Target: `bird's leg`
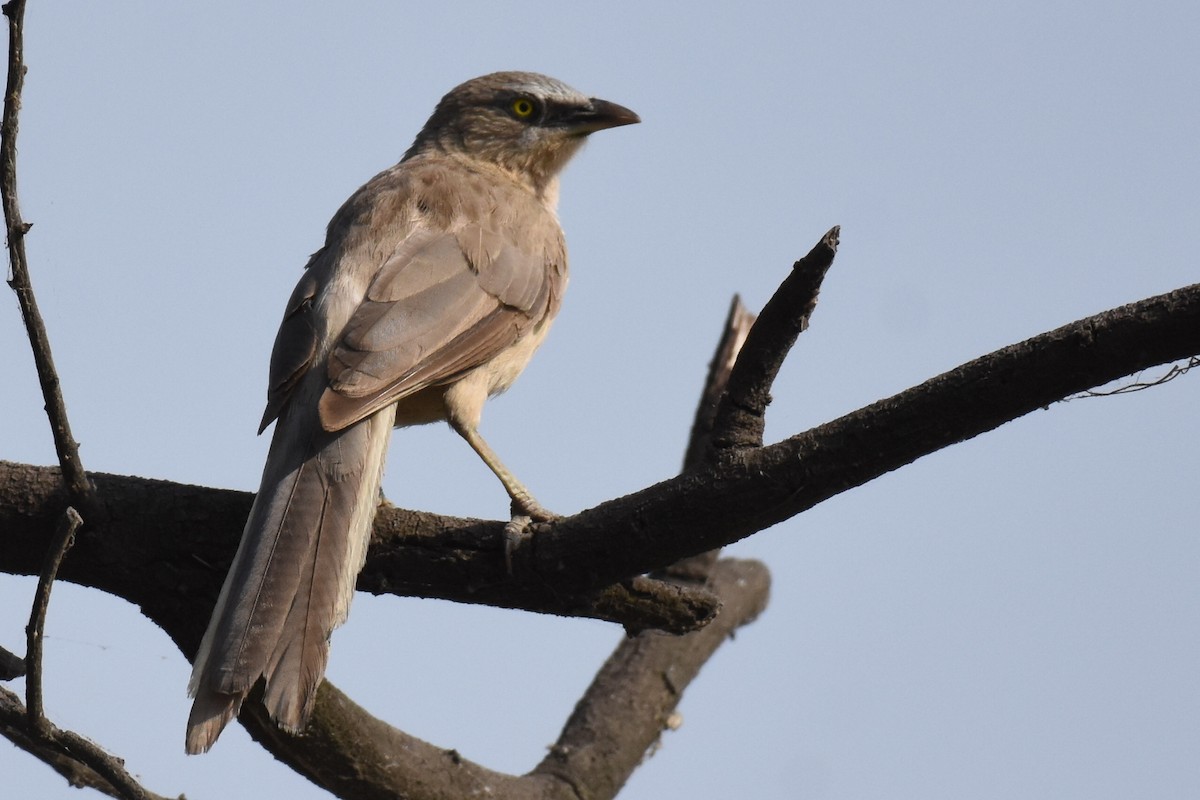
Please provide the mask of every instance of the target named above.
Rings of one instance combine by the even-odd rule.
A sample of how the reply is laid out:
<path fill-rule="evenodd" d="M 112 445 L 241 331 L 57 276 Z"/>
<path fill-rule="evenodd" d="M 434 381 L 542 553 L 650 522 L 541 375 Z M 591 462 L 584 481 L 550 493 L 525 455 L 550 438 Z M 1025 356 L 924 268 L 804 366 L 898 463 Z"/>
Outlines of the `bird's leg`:
<path fill-rule="evenodd" d="M 523 515 L 533 521 L 551 521 L 559 516 L 541 506 L 528 490 L 507 468 L 479 433 L 475 427 L 451 420 L 451 425 L 465 440 L 499 479 L 512 500 L 512 511 L 514 520 Z"/>

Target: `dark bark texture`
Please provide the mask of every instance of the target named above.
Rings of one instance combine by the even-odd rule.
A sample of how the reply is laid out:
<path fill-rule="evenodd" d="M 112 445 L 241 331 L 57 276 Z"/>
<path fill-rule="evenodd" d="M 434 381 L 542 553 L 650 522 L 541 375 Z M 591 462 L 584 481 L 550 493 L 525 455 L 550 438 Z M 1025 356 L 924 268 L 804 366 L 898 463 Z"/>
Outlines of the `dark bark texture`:
<path fill-rule="evenodd" d="M 382 507 L 360 588 L 368 591 L 455 599 L 545 612 L 603 617 L 643 632 L 622 645 L 596 681 L 640 662 L 651 676 L 664 669 L 658 661 L 637 662 L 636 653 L 669 642 L 674 658 L 695 651 L 691 643 L 754 618 L 765 601 L 767 579 L 726 581 L 721 576 L 761 566 L 719 561 L 704 588 L 636 577 L 738 540 L 912 461 L 1099 384 L 1200 353 L 1200 284 L 1083 319 L 972 361 L 925 383 L 774 445 L 722 447 L 700 466 L 678 477 L 539 527 L 506 561 L 503 523 L 452 518 Z M 194 653 L 250 504 L 249 494 L 137 478 L 91 475 L 106 523 L 82 531 L 60 578 L 101 589 L 137 603 L 189 656 Z M 601 742 L 596 710 L 584 699 L 551 757 L 525 778 L 496 775 L 385 726 L 328 685 L 310 732 L 291 738 L 268 727 L 249 709 L 242 719 L 274 754 L 340 795 L 451 797 L 463 787 L 455 781 L 484 781 L 494 788 L 517 781 L 496 797 L 555 797 L 567 783 L 588 797 L 612 797 L 632 769 L 628 760 L 579 754 L 578 740 Z M 67 500 L 58 469 L 0 462 L 0 571 L 36 575 Z M 625 681 L 632 698 L 608 720 L 610 731 L 636 729 L 650 718 L 663 725 L 662 703 L 639 693 L 638 681 Z M 366 773 L 363 736 L 377 748 L 395 744 L 390 769 L 402 769 L 406 778 Z M 435 788 L 401 789 L 447 763 L 455 766 Z M 679 691 L 703 661 L 672 668 Z M 651 629 L 692 630 L 710 619 L 709 625 L 685 636 L 662 636 Z M 786 351 L 794 337 L 785 331 L 773 349 Z M 762 347 L 760 359 L 777 359 L 772 347 Z M 609 770 L 600 776 L 592 768 L 602 761 Z"/>

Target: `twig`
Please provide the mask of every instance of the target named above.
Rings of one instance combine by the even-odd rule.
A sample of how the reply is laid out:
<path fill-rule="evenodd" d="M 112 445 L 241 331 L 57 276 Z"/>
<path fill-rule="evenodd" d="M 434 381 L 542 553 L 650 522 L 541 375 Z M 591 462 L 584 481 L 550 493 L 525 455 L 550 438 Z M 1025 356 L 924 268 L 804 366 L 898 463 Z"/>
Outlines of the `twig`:
<path fill-rule="evenodd" d="M 6 735 L 32 754 L 41 758 L 69 778 L 93 773 L 103 779 L 103 783 L 92 783 L 95 787 L 116 797 L 131 800 L 152 800 L 161 797 L 143 788 L 124 768 L 123 762 L 74 732 L 57 728 L 44 715 L 42 676 L 42 645 L 45 621 L 52 587 L 66 552 L 70 549 L 76 532 L 82 524 L 82 519 L 73 507 L 68 507 L 62 515 L 38 583 L 27 629 L 27 659 L 25 729 L 20 731 L 28 741 L 22 742 L 9 733 L 13 721 L 7 717 L 3 720 Z M 64 771 L 61 765 L 64 757 L 77 762 L 86 769 Z M 13 709 L 12 700 L 6 697 L 6 708 Z"/>
<path fill-rule="evenodd" d="M 683 463 L 684 471 L 697 469 L 711 458 L 713 451 L 713 430 L 720 402 L 725 393 L 731 372 L 738 360 L 742 348 L 757 318 L 742 302 L 740 296 L 734 295 L 717 348 L 711 361 L 695 415 Z M 678 560 L 660 572 L 652 573 L 652 577 L 662 577 L 692 584 L 704 584 L 719 556 L 721 549 L 717 548 Z"/>
<path fill-rule="evenodd" d="M 93 517 L 98 508 L 93 489 L 83 468 L 69 424 L 45 326 L 37 306 L 30 279 L 23 239 L 31 226 L 22 219 L 17 195 L 16 146 L 21 95 L 26 70 L 23 58 L 23 28 L 25 0 L 9 0 L 1 9 L 9 21 L 9 53 L 5 96 L 0 124 L 0 200 L 4 211 L 10 267 L 7 282 L 17 296 L 32 349 L 58 456 L 63 480 L 71 502 Z M 154 800 L 161 797 L 146 790 L 124 770 L 123 763 L 80 735 L 56 727 L 44 716 L 42 684 L 42 639 L 50 592 L 64 556 L 83 520 L 73 506 L 64 512 L 40 577 L 27 631 L 26 680 L 27 706 L 23 714 L 26 730 L 20 730 L 20 704 L 10 692 L 4 691 L 0 732 L 56 769 L 60 774 L 83 781 L 111 795 L 128 800 Z M 65 765 L 70 760 L 83 766 L 75 771 Z"/>
<path fill-rule="evenodd" d="M 795 263 L 791 272 L 765 306 L 747 336 L 746 341 L 730 374 L 726 392 L 716 411 L 712 436 L 713 447 L 719 452 L 761 446 L 767 406 L 770 402 L 770 389 L 779 369 L 800 333 L 807 329 L 823 279 L 835 256 L 839 242 L 840 226 L 834 226 L 805 256 Z"/>
<path fill-rule="evenodd" d="M 5 649 L 0 646 L 0 680 L 9 681 L 26 675 L 26 665 L 25 660 Z"/>
<path fill-rule="evenodd" d="M 0 193 L 5 217 L 10 266 L 8 284 L 16 294 L 32 349 L 63 477 L 71 502 L 93 520 L 97 506 L 92 488 L 81 463 L 77 444 L 72 436 L 59 380 L 53 361 L 48 335 L 33 293 L 23 239 L 32 225 L 23 221 L 18 203 L 16 165 L 16 145 L 21 95 L 26 69 L 23 62 L 23 23 L 25 0 L 11 0 L 3 5 L 3 12 L 9 21 L 9 52 L 6 91 L 0 123 Z"/>
<path fill-rule="evenodd" d="M 0 687 L 0 734 L 17 746 L 45 763 L 65 778 L 71 786 L 92 788 L 118 800 L 169 800 L 162 796 L 146 790 L 126 771 L 120 759 L 110 755 L 93 743 L 77 734 L 48 725 L 45 731 L 38 732 L 29 729 L 28 712 L 14 693 Z"/>
<path fill-rule="evenodd" d="M 70 786 L 80 788 L 91 788 L 115 798 L 121 797 L 112 786 L 97 773 L 60 748 L 30 735 L 28 728 L 28 712 L 17 695 L 0 687 L 0 734 L 18 747 L 44 763 L 64 778 Z"/>
<path fill-rule="evenodd" d="M 42 647 L 45 618 L 47 613 L 51 590 L 64 556 L 73 543 L 74 535 L 82 523 L 82 519 L 73 507 L 68 507 L 62 515 L 38 582 L 29 622 L 26 629 L 27 639 L 27 670 L 26 695 L 30 727 L 41 733 L 50 725 L 44 716 L 42 685 Z"/>
<path fill-rule="evenodd" d="M 739 296 L 734 295 L 718 345 L 711 362 L 695 415 L 683 466 L 685 471 L 698 467 L 708 459 L 711 448 L 711 438 L 719 403 L 727 387 L 730 375 L 757 316 L 748 310 Z"/>

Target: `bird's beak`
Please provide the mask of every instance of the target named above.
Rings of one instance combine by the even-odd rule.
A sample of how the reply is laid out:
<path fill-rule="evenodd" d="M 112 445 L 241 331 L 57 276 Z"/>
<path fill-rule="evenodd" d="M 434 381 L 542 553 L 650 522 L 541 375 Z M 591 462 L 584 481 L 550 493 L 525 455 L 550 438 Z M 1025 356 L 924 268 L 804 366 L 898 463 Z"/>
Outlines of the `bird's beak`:
<path fill-rule="evenodd" d="M 572 114 L 568 122 L 573 131 L 582 134 L 586 134 L 610 128 L 639 123 L 641 118 L 630 109 L 611 102 L 596 98 L 590 98 L 588 107 L 579 109 Z"/>

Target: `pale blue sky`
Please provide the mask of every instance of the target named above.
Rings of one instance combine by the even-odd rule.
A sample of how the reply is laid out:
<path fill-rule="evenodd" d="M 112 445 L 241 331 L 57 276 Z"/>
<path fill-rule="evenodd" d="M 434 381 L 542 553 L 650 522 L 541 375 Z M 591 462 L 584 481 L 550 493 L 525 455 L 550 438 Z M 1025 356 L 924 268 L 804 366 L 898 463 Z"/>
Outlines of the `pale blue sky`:
<path fill-rule="evenodd" d="M 286 298 L 329 217 L 351 190 L 400 157 L 440 96 L 463 79 L 498 69 L 535 69 L 640 112 L 644 124 L 597 135 L 566 173 L 560 211 L 572 253 L 572 284 L 555 331 L 518 385 L 485 412 L 483 432 L 546 506 L 567 514 L 675 473 L 705 368 L 732 293 L 759 307 L 797 259 L 833 224 L 843 225 L 842 246 L 814 319 L 776 384 L 767 438 L 779 439 L 908 387 L 973 357 L 1083 316 L 1196 281 L 1200 237 L 1200 6 L 1190 2 L 828 3 L 621 3 L 367 3 L 30 2 L 20 168 L 30 263 L 87 468 L 252 491 L 268 442 L 256 437 L 271 342 Z M 635 775 L 622 798 L 1073 798 L 1200 797 L 1200 562 L 1196 376 L 1151 391 L 1055 406 L 845 494 L 730 550 L 768 563 L 775 579 L 769 611 L 717 654 L 684 696 L 682 725 Z M 431 602 L 358 596 L 347 626 L 334 635 L 330 677 L 359 702 L 398 726 L 491 767 L 521 773 L 535 765 L 620 631 L 609 625 Z M 125 602 L 63 584 L 56 589 L 47 630 L 47 707 L 54 720 L 112 748 L 157 793 L 298 800 L 325 796 L 230 728 L 209 756 L 182 755 L 188 665 L 163 634 Z M 439 427 L 395 433 L 384 490 L 399 505 L 495 518 L 508 509 L 501 487 L 455 435 Z M 0 391 L 0 458 L 48 465 L 55 459 L 15 303 L 0 303 L 0 338 L 10 356 Z M 44 766 L 0 742 L 6 797 L 78 797 Z M 32 581 L 0 576 L 0 644 L 20 652 Z"/>

